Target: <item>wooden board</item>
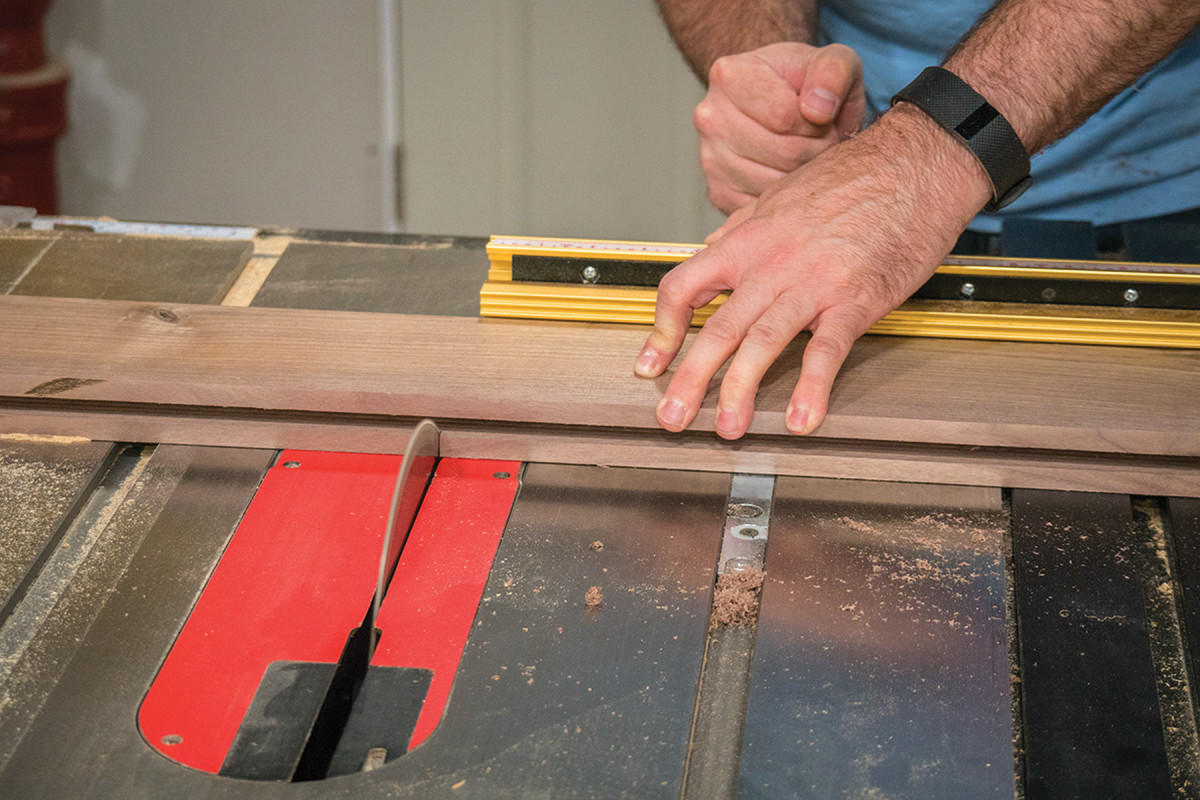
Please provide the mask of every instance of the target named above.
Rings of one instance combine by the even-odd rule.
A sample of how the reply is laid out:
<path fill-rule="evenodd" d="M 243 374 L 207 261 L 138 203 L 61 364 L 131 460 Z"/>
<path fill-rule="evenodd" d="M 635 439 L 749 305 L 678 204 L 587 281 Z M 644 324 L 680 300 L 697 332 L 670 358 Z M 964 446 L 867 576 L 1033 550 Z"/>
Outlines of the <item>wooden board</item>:
<path fill-rule="evenodd" d="M 1184 351 L 868 337 L 857 344 L 837 385 L 829 417 L 816 436 L 803 442 L 785 434 L 782 418 L 800 360 L 799 342 L 767 376 L 750 435 L 741 443 L 726 443 L 710 433 L 715 397 L 709 396 L 691 435 L 682 439 L 659 431 L 652 411 L 667 381 L 634 378 L 631 367 L 646 330 L 618 326 L 275 309 L 237 308 L 4 296 L 0 301 L 0 427 L 15 430 L 69 411 L 80 421 L 79 436 L 103 417 L 106 437 L 124 420 L 160 421 L 152 441 L 174 441 L 164 421 L 173 417 L 240 445 L 236 430 L 316 431 L 387 429 L 427 415 L 445 423 L 471 423 L 474 437 L 494 441 L 479 425 L 493 422 L 528 445 L 529 426 L 544 426 L 568 451 L 581 435 L 599 446 L 630 450 L 651 443 L 668 467 L 752 464 L 766 472 L 780 462 L 817 457 L 868 464 L 895 443 L 950 446 L 950 450 L 922 452 L 908 448 L 898 457 L 915 471 L 909 480 L 929 480 L 925 465 L 941 462 L 942 482 L 970 482 L 976 478 L 953 479 L 962 464 L 974 463 L 976 475 L 991 468 L 985 449 L 996 448 L 1014 464 L 1042 463 L 1065 476 L 1076 470 L 1141 475 L 1143 489 L 1161 471 L 1194 482 L 1200 446 L 1200 416 L 1193 412 L 1200 393 L 1200 354 Z M 1060 488 L 1083 488 L 1095 482 L 1086 474 L 1053 483 Z M 602 453 L 582 452 L 567 460 L 606 463 Z"/>
<path fill-rule="evenodd" d="M 901 444 L 777 436 L 750 436 L 733 446 L 705 433 L 672 434 L 654 430 L 459 422 L 440 420 L 443 457 L 692 470 L 997 487 L 1200 497 L 1200 464 L 1194 459 L 916 444 Z M 403 453 L 413 420 L 336 414 L 233 413 L 205 412 L 190 407 L 145 409 L 64 401 L 35 406 L 7 405 L 0 399 L 0 428 L 97 439 L 278 449 L 292 448 L 375 453 Z"/>

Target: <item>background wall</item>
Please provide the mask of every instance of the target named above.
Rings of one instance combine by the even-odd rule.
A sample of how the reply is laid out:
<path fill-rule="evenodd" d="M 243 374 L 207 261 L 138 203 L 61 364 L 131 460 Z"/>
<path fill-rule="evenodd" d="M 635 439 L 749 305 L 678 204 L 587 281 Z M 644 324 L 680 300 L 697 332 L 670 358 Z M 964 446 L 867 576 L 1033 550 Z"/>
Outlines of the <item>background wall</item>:
<path fill-rule="evenodd" d="M 360 0 L 300 4 L 283 0 L 206 0 L 56 0 L 47 22 L 51 52 L 72 64 L 71 131 L 59 146 L 61 207 L 66 214 L 154 220 L 467 234 L 501 233 L 696 241 L 718 225 L 721 217 L 706 203 L 689 114 L 703 92 L 672 46 L 651 0 Z"/>

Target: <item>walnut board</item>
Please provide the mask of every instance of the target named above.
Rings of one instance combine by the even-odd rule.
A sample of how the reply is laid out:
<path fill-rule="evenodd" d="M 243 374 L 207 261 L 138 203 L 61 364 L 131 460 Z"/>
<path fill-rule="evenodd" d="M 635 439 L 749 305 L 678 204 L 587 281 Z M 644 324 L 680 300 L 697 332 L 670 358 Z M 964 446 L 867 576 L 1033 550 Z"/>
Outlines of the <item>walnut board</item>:
<path fill-rule="evenodd" d="M 609 429 L 614 451 L 644 448 L 641 463 L 663 455 L 662 466 L 714 468 L 770 467 L 805 459 L 868 462 L 898 457 L 923 480 L 923 465 L 942 464 L 940 481 L 955 482 L 954 464 L 966 468 L 974 448 L 1002 450 L 1017 465 L 995 473 L 988 486 L 1052 456 L 1063 476 L 1081 470 L 1176 474 L 1170 484 L 1195 482 L 1200 443 L 1200 354 L 1191 351 L 866 336 L 856 345 L 835 387 L 829 416 L 815 436 L 804 442 L 785 435 L 783 413 L 796 376 L 803 342 L 791 347 L 764 381 L 750 433 L 741 443 L 726 443 L 710 433 L 716 392 L 711 392 L 689 435 L 678 439 L 657 429 L 653 410 L 669 377 L 645 381 L 632 375 L 632 363 L 647 334 L 642 327 L 361 313 L 7 296 L 0 299 L 0 430 L 174 441 L 168 419 L 204 443 L 247 445 L 238 431 L 256 431 L 256 442 L 286 429 L 335 446 L 339 429 L 347 432 L 394 428 L 426 415 L 478 442 L 522 439 L 524 449 L 535 434 L 557 442 L 558 460 L 567 460 L 573 436 L 603 447 Z M 55 415 L 75 420 L 75 430 L 48 430 Z M 927 458 L 916 451 L 932 446 L 951 447 Z M 160 439 L 136 436 L 153 422 Z M 997 470 L 975 455 L 976 472 Z M 1087 488 L 1087 475 L 1075 475 L 1072 488 Z M 593 447 L 582 460 L 604 462 Z M 886 449 L 899 445 L 906 451 L 901 458 Z M 496 423 L 499 433 L 485 436 L 488 423 Z M 794 467 L 787 474 L 813 474 Z"/>

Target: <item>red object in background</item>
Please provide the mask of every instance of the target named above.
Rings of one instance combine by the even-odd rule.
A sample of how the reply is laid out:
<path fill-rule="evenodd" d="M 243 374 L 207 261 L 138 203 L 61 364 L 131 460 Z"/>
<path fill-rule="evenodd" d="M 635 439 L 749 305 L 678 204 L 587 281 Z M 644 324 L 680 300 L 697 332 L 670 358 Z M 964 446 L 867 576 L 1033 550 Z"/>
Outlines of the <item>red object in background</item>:
<path fill-rule="evenodd" d="M 46 64 L 46 55 L 43 40 L 43 20 L 52 0 L 0 0 L 0 73 L 7 74 L 26 72 L 39 69 Z"/>
<path fill-rule="evenodd" d="M 0 0 L 0 205 L 32 206 L 45 215 L 58 212 L 54 157 L 55 142 L 66 130 L 66 91 L 69 75 L 68 67 L 58 62 L 47 62 L 43 41 L 43 18 L 52 0 Z"/>

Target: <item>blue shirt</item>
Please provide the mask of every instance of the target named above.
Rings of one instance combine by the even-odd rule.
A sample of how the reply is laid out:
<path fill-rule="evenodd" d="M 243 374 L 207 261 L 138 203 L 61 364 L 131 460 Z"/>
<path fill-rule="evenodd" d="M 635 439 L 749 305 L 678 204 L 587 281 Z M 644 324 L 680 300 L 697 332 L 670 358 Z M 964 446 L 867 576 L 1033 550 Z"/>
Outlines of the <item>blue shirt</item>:
<path fill-rule="evenodd" d="M 969 227 L 976 230 L 996 232 L 1003 214 L 1029 215 L 1050 219 L 1085 220 L 1097 225 L 1157 216 L 1200 206 L 1200 35 L 1195 30 L 1179 48 L 1070 134 L 1032 157 L 1033 186 L 1000 214 L 981 213 Z M 821 42 L 841 42 L 853 48 L 862 57 L 869 113 L 881 114 L 887 109 L 891 96 L 918 75 L 923 68 L 940 63 L 946 53 L 993 2 L 986 0 L 833 0 L 821 3 L 820 30 Z"/>

